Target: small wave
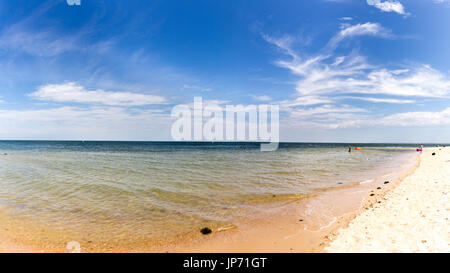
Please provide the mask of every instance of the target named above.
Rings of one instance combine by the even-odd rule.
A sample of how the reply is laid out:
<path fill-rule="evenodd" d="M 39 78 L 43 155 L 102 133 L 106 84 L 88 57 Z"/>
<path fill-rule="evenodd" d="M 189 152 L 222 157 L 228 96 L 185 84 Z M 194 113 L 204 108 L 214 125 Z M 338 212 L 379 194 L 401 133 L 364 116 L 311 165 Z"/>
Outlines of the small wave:
<path fill-rule="evenodd" d="M 231 226 L 221 227 L 217 228 L 218 233 L 219 232 L 228 230 L 236 228 L 236 226 L 232 225 Z"/>
<path fill-rule="evenodd" d="M 374 179 L 367 179 L 369 180 L 365 180 L 361 182 L 359 183 L 361 184 L 365 184 L 374 182 Z"/>
<path fill-rule="evenodd" d="M 333 217 L 333 219 L 326 225 L 322 226 L 317 230 L 309 230 L 305 225 L 304 230 L 307 231 L 314 232 L 318 232 L 329 227 L 334 224 L 337 220 L 337 217 Z"/>

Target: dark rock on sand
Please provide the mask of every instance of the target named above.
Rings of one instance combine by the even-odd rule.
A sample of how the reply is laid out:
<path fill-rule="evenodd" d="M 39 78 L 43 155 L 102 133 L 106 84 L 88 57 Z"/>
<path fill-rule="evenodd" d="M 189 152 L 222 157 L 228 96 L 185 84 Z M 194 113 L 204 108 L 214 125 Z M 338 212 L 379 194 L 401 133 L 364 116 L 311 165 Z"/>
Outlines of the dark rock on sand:
<path fill-rule="evenodd" d="M 202 229 L 201 228 L 201 233 L 205 235 L 212 233 L 212 230 L 210 228 L 206 227 Z"/>
<path fill-rule="evenodd" d="M 434 152 L 432 153 L 433 157 L 436 153 Z"/>
<path fill-rule="evenodd" d="M 371 193 L 373 194 L 370 194 L 370 196 L 374 196 L 376 194 Z"/>
<path fill-rule="evenodd" d="M 384 184 L 388 184 L 389 182 L 390 181 L 385 181 Z"/>
<path fill-rule="evenodd" d="M 381 187 L 377 187 L 377 189 L 381 189 Z"/>

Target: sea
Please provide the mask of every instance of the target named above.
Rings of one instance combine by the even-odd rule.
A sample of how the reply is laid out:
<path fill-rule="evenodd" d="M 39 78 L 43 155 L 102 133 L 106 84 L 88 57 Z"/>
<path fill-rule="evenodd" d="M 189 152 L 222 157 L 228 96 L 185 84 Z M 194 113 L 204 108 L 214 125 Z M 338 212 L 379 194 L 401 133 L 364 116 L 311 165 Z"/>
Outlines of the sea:
<path fill-rule="evenodd" d="M 394 173 L 406 164 L 412 164 L 416 156 L 416 145 L 409 144 L 307 143 L 280 143 L 278 150 L 271 152 L 261 152 L 259 143 L 243 142 L 216 143 L 204 142 L 136 142 L 102 141 L 0 141 L 0 225 L 31 242 L 35 240 L 45 241 L 49 244 L 62 244 L 68 241 L 91 243 L 95 242 L 103 246 L 126 244 L 132 245 L 136 242 L 145 242 L 157 244 L 179 240 L 207 226 L 214 230 L 236 225 L 241 219 L 250 219 L 260 214 L 270 204 L 282 205 L 287 202 L 312 196 L 330 188 L 368 182 L 384 174 Z M 348 153 L 348 146 L 363 148 Z"/>

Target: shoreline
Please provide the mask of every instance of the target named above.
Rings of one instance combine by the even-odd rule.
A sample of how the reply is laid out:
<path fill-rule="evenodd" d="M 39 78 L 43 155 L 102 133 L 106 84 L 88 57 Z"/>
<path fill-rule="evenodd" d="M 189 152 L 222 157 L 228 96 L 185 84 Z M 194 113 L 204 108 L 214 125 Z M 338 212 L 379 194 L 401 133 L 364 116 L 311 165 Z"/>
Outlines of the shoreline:
<path fill-rule="evenodd" d="M 395 175 L 399 176 L 388 185 L 381 185 L 383 178 L 390 174 L 386 174 L 369 183 L 365 181 L 354 184 L 338 186 L 321 190 L 312 196 L 290 202 L 275 208 L 270 208 L 270 212 L 259 215 L 248 221 L 244 221 L 235 226 L 216 231 L 207 236 L 201 235 L 183 237 L 183 242 L 171 243 L 149 247 L 147 242 L 131 245 L 127 247 L 115 248 L 108 246 L 100 248 L 82 244 L 82 252 L 221 252 L 324 252 L 324 248 L 328 246 L 336 231 L 344 227 L 368 207 L 373 205 L 373 198 L 369 196 L 371 191 L 381 186 L 382 190 L 377 191 L 377 196 L 385 194 L 393 188 L 405 177 L 412 173 L 418 167 L 420 160 L 418 155 L 414 163 L 406 169 Z M 37 249 L 34 244 L 25 244 L 1 237 L 0 252 L 69 252 L 65 245 L 56 249 L 50 246 Z M 315 211 L 331 211 L 331 215 L 316 215 Z"/>
<path fill-rule="evenodd" d="M 448 178 L 450 174 L 450 150 L 446 148 L 427 148 L 422 152 L 420 165 L 413 173 L 405 178 L 384 195 L 376 196 L 375 201 L 349 223 L 349 224 L 332 233 L 333 238 L 323 250 L 327 252 L 385 252 L 389 253 L 404 252 L 442 252 L 446 253 L 450 252 L 449 207 L 449 201 L 448 193 L 449 187 Z"/>
<path fill-rule="evenodd" d="M 150 252 L 170 252 L 193 253 L 197 252 L 204 253 L 214 252 L 233 253 L 262 252 L 295 253 L 318 253 L 325 252 L 325 248 L 333 239 L 337 230 L 344 228 L 359 215 L 377 202 L 378 198 L 382 197 L 399 185 L 404 179 L 414 173 L 420 165 L 420 158 L 418 154 L 412 164 L 410 163 L 397 173 L 395 179 L 390 179 L 388 184 L 384 184 L 385 178 L 391 174 L 385 174 L 373 179 L 375 181 L 368 183 L 357 182 L 350 185 L 337 186 L 332 188 L 323 189 L 313 196 L 286 205 L 273 212 L 265 218 L 260 216 L 258 221 L 251 221 L 239 224 L 239 230 L 231 234 L 215 234 L 209 237 L 205 236 L 186 242 L 159 249 Z M 313 208 L 323 211 L 330 210 L 334 213 L 333 218 L 322 227 L 319 223 L 322 219 L 317 219 L 313 211 L 308 211 Z M 375 196 L 369 196 L 375 191 Z M 137 251 L 146 251 L 144 248 Z M 318 205 L 323 206 L 317 209 Z"/>

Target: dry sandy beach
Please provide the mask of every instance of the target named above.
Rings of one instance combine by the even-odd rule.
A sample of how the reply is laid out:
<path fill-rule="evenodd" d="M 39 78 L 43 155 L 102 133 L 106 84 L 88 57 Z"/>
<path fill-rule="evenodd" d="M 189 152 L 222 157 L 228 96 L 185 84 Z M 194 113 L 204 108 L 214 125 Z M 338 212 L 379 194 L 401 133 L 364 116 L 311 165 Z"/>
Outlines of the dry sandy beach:
<path fill-rule="evenodd" d="M 443 252 L 448 253 L 450 249 L 450 224 L 449 220 L 450 200 L 448 195 L 450 188 L 450 148 L 426 148 L 421 157 L 420 165 L 413 174 L 407 177 L 396 187 L 389 192 L 372 206 L 368 208 L 349 223 L 348 227 L 336 231 L 337 237 L 324 249 L 329 252 Z M 432 153 L 437 153 L 433 157 Z"/>

